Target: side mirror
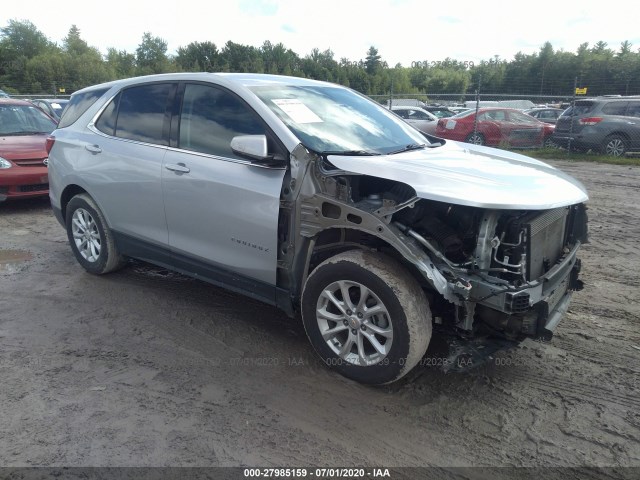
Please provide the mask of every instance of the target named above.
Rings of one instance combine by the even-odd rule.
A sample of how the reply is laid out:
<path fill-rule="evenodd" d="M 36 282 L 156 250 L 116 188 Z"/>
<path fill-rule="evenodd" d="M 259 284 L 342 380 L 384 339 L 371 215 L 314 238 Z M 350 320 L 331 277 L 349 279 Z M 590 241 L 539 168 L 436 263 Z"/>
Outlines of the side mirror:
<path fill-rule="evenodd" d="M 238 155 L 254 160 L 263 160 L 268 157 L 267 144 L 267 140 L 265 135 L 240 135 L 232 138 L 230 145 L 233 152 Z"/>
<path fill-rule="evenodd" d="M 230 145 L 233 152 L 238 155 L 252 160 L 252 164 L 265 167 L 279 167 L 284 168 L 286 165 L 285 159 L 280 155 L 272 155 L 268 154 L 267 139 L 265 135 L 240 135 L 232 138 Z"/>

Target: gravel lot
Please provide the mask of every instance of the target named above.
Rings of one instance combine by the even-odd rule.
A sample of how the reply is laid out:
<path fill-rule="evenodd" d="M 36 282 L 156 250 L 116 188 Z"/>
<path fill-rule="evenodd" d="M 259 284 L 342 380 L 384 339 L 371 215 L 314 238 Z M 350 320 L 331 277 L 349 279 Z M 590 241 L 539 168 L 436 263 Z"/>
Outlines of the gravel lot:
<path fill-rule="evenodd" d="M 551 162 L 585 182 L 590 194 L 590 243 L 582 249 L 584 290 L 575 294 L 570 311 L 550 343 L 529 342 L 513 350 L 499 353 L 486 364 L 465 373 L 443 373 L 425 363 L 421 377 L 386 388 L 365 387 L 339 377 L 316 360 L 301 325 L 275 309 L 191 279 L 137 262 L 111 276 L 95 277 L 84 272 L 72 256 L 64 231 L 54 218 L 46 200 L 0 205 L 0 463 L 4 466 L 409 466 L 555 466 L 640 467 L 640 257 L 636 240 L 640 238 L 640 168 L 583 163 Z"/>

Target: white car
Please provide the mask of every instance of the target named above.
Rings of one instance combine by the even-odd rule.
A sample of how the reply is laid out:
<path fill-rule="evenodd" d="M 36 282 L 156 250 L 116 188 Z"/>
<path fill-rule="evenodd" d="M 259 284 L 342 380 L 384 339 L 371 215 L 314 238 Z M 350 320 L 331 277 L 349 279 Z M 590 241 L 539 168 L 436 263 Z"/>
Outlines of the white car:
<path fill-rule="evenodd" d="M 408 123 L 424 133 L 433 134 L 437 123 L 438 117 L 431 113 L 419 107 L 407 106 L 392 106 L 391 110 L 402 118 Z"/>

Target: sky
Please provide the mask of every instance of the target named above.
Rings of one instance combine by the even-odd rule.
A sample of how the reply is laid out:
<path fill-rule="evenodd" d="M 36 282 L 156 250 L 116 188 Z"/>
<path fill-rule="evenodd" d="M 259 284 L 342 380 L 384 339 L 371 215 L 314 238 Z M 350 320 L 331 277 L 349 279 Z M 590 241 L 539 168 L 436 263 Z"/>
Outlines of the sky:
<path fill-rule="evenodd" d="M 437 62 L 447 58 L 475 63 L 495 58 L 511 60 L 515 53 L 535 53 L 548 40 L 556 50 L 575 52 L 581 43 L 603 41 L 616 51 L 622 41 L 629 40 L 636 52 L 640 46 L 640 30 L 637 26 L 638 7 L 635 2 L 618 2 L 615 8 L 608 8 L 602 0 L 585 0 L 578 2 L 557 0 L 509 1 L 485 0 L 230 0 L 204 1 L 183 0 L 167 9 L 168 2 L 124 0 L 101 2 L 66 0 L 61 3 L 32 0 L 28 2 L 5 2 L 0 10 L 0 27 L 6 26 L 9 19 L 29 20 L 52 41 L 60 44 L 73 23 L 78 27 L 84 40 L 104 53 L 110 47 L 134 53 L 146 31 L 168 43 L 168 54 L 175 54 L 178 48 L 194 41 L 212 41 L 221 49 L 227 41 L 259 47 L 267 39 L 273 44 L 281 43 L 304 58 L 314 47 L 322 51 L 330 49 L 338 62 L 342 57 L 352 61 L 364 59 L 370 46 L 377 48 L 383 60 L 391 66 L 400 63 L 407 68 L 417 61 Z"/>

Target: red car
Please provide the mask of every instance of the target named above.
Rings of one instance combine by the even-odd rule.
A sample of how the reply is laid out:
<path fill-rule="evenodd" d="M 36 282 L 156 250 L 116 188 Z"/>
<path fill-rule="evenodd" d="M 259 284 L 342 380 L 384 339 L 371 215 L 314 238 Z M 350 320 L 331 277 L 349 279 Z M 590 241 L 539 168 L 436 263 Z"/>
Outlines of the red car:
<path fill-rule="evenodd" d="M 41 110 L 29 102 L 15 99 L 9 99 L 1 98 L 0 103 L 0 202 L 10 199 L 48 195 L 48 177 L 47 170 L 48 152 L 46 147 L 49 134 L 56 128 L 56 122 Z"/>
<path fill-rule="evenodd" d="M 475 109 L 461 113 L 452 117 L 440 119 L 436 125 L 435 135 L 442 138 L 488 146 L 515 147 L 539 147 L 550 143 L 550 137 L 554 130 L 554 125 L 542 122 L 515 109 L 486 107 L 478 109 L 477 131 L 474 135 L 474 122 L 476 115 Z"/>

